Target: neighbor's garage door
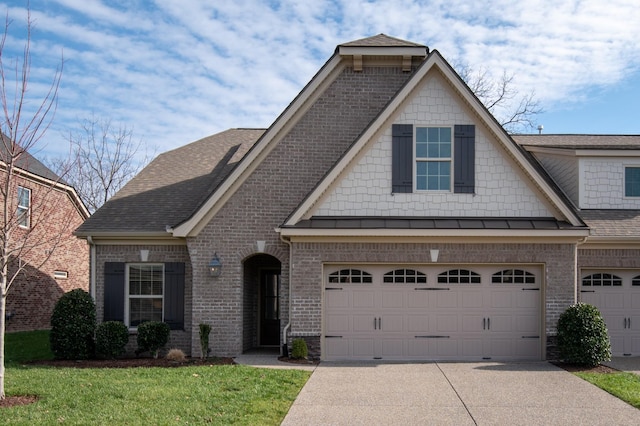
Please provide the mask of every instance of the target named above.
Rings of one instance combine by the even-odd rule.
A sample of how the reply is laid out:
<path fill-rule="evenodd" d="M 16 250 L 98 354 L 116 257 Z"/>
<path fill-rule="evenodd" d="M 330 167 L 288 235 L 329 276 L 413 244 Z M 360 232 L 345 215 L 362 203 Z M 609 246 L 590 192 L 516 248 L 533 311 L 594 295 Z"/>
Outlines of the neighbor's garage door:
<path fill-rule="evenodd" d="M 541 360 L 541 297 L 540 268 L 535 266 L 471 266 L 437 267 L 362 265 L 325 267 L 325 288 L 323 358 L 327 360 L 357 359 L 418 360 Z"/>
<path fill-rule="evenodd" d="M 611 342 L 613 356 L 640 356 L 640 270 L 613 270 L 609 271 L 595 270 L 582 270 L 581 301 L 596 306 L 600 311 L 607 325 Z"/>

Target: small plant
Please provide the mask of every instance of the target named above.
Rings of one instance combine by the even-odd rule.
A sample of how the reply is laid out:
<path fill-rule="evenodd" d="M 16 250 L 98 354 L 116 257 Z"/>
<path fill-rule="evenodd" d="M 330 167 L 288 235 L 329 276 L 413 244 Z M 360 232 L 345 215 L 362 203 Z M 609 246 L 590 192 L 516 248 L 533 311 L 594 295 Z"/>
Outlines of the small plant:
<path fill-rule="evenodd" d="M 125 352 L 125 348 L 129 340 L 129 332 L 127 326 L 123 323 L 119 321 L 109 321 L 98 324 L 96 331 L 96 353 L 104 357 L 113 359 L 121 355 Z"/>
<path fill-rule="evenodd" d="M 201 323 L 199 326 L 200 345 L 201 349 L 201 358 L 203 359 L 207 358 L 210 352 L 209 343 L 209 335 L 211 330 L 211 326 L 207 324 Z"/>
<path fill-rule="evenodd" d="M 292 358 L 297 359 L 306 359 L 308 356 L 308 349 L 307 345 L 306 340 L 299 338 L 293 340 L 292 345 L 292 349 L 291 354 Z"/>
<path fill-rule="evenodd" d="M 170 328 L 165 322 L 150 321 L 142 323 L 138 327 L 137 343 L 138 347 L 137 354 L 149 351 L 154 358 L 158 358 L 158 351 L 165 346 L 168 342 L 170 334 Z"/>
<path fill-rule="evenodd" d="M 166 359 L 173 362 L 181 363 L 185 361 L 186 360 L 186 356 L 184 352 L 180 349 L 175 348 L 171 349 L 170 349 L 166 356 Z"/>
<path fill-rule="evenodd" d="M 92 357 L 95 349 L 94 336 L 96 328 L 96 311 L 95 304 L 90 294 L 81 289 L 75 289 L 62 295 L 56 304 L 52 313 L 50 339 L 51 349 L 55 357 L 59 359 L 86 359 Z"/>
<path fill-rule="evenodd" d="M 562 359 L 568 363 L 591 366 L 595 366 L 604 361 L 610 360 L 611 356 L 610 340 L 604 319 L 596 307 L 588 304 L 579 303 L 570 307 L 560 315 L 558 323 L 558 348 Z"/>

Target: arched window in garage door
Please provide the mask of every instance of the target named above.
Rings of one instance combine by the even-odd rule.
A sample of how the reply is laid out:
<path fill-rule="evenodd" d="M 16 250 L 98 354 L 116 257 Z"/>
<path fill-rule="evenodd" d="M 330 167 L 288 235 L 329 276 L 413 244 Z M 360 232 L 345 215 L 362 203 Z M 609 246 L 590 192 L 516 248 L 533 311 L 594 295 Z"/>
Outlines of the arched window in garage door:
<path fill-rule="evenodd" d="M 477 273 L 469 270 L 463 269 L 456 269 L 443 272 L 438 275 L 438 283 L 445 284 L 481 284 L 481 276 Z"/>
<path fill-rule="evenodd" d="M 635 277 L 632 280 L 632 286 L 640 286 L 640 275 Z"/>
<path fill-rule="evenodd" d="M 426 274 L 416 270 L 412 269 L 395 269 L 397 270 L 390 271 L 384 274 L 383 281 L 385 283 L 427 283 L 427 278 Z"/>
<path fill-rule="evenodd" d="M 508 269 L 497 272 L 492 275 L 492 284 L 535 284 L 536 280 L 535 275 L 529 272 L 519 269 Z"/>
<path fill-rule="evenodd" d="M 372 275 L 368 272 L 357 269 L 343 269 L 329 274 L 329 283 L 372 283 Z"/>
<path fill-rule="evenodd" d="M 622 286 L 622 279 L 615 275 L 607 273 L 597 273 L 584 277 L 582 280 L 582 286 L 586 286 L 589 287 L 594 286 L 607 287 L 618 286 Z"/>

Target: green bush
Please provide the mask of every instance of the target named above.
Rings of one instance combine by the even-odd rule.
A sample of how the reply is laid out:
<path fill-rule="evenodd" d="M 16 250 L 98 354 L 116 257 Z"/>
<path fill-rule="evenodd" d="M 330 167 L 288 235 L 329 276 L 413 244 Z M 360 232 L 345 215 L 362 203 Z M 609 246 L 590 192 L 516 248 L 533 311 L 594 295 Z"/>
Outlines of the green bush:
<path fill-rule="evenodd" d="M 291 354 L 292 358 L 297 359 L 306 359 L 308 356 L 308 349 L 306 341 L 303 339 L 298 338 L 293 340 L 292 345 L 292 349 Z"/>
<path fill-rule="evenodd" d="M 211 330 L 211 326 L 207 324 L 201 323 L 199 326 L 199 331 L 201 351 L 201 358 L 204 359 L 207 357 L 210 351 L 209 346 L 209 335 Z"/>
<path fill-rule="evenodd" d="M 170 334 L 170 328 L 166 323 L 154 321 L 148 321 L 139 325 L 137 331 L 137 339 L 138 349 L 136 353 L 150 352 L 154 358 L 158 358 L 158 351 L 165 346 L 168 342 Z"/>
<path fill-rule="evenodd" d="M 558 347 L 562 360 L 568 363 L 591 366 L 595 366 L 604 361 L 610 360 L 611 356 L 610 342 L 605 322 L 597 308 L 588 304 L 580 303 L 571 306 L 561 314 L 558 323 Z"/>
<path fill-rule="evenodd" d="M 75 289 L 61 296 L 54 308 L 51 319 L 50 345 L 55 358 L 62 359 L 86 359 L 93 356 L 95 347 L 94 338 L 96 327 L 96 311 L 95 304 L 90 294 L 81 289 Z"/>
<path fill-rule="evenodd" d="M 129 332 L 127 326 L 123 323 L 119 321 L 109 321 L 98 324 L 96 331 L 96 353 L 107 358 L 115 358 L 121 355 L 125 352 L 125 347 L 129 340 Z"/>

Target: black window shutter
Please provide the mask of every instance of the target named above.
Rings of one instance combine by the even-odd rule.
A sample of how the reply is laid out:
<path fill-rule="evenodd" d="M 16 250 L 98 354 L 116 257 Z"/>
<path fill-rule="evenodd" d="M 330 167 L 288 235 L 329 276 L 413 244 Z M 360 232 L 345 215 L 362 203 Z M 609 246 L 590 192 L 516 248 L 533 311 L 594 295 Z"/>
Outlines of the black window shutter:
<path fill-rule="evenodd" d="M 172 330 L 184 330 L 184 298 L 185 276 L 185 264 L 180 262 L 172 262 L 170 263 L 165 263 L 164 316 L 164 322 L 168 324 Z"/>
<path fill-rule="evenodd" d="M 409 124 L 392 124 L 392 193 L 408 193 L 412 192 L 413 186 L 413 125 Z"/>
<path fill-rule="evenodd" d="M 106 262 L 104 269 L 104 321 L 119 321 L 124 322 L 125 284 L 125 264 L 122 262 Z"/>
<path fill-rule="evenodd" d="M 455 125 L 454 130 L 454 193 L 475 193 L 475 125 Z"/>

